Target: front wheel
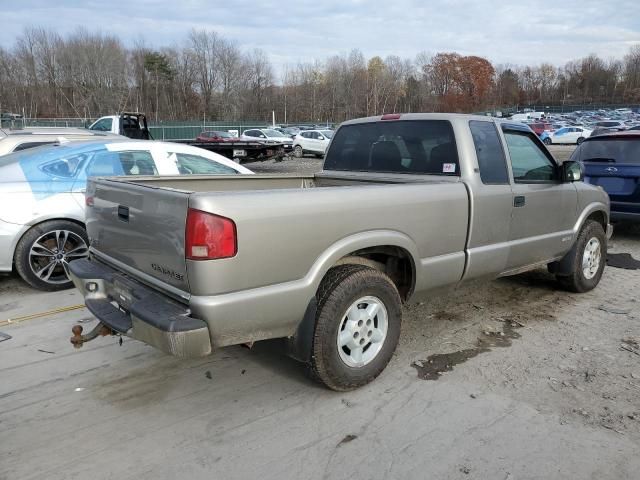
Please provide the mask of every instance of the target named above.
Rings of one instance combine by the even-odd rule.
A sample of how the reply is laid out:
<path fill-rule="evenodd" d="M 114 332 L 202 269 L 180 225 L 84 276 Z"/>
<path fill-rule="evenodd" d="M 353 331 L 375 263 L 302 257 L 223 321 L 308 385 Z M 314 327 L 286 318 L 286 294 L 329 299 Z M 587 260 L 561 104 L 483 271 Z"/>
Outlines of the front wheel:
<path fill-rule="evenodd" d="M 303 156 L 303 150 L 301 146 L 300 145 L 296 145 L 294 148 L 293 153 L 296 158 L 302 158 Z"/>
<path fill-rule="evenodd" d="M 311 372 L 313 377 L 332 390 L 345 391 L 365 385 L 377 377 L 384 369 L 392 357 L 398 342 L 402 317 L 400 296 L 393 282 L 384 273 L 364 265 L 343 265 L 334 268 L 328 272 L 317 292 L 318 305 L 312 347 Z"/>
<path fill-rule="evenodd" d="M 68 275 L 68 262 L 87 256 L 89 243 L 85 228 L 73 222 L 65 220 L 46 221 L 35 226 L 26 232 L 17 244 L 14 259 L 17 272 L 28 284 L 39 290 L 52 291 L 70 288 L 74 285 Z"/>
<path fill-rule="evenodd" d="M 584 225 L 576 241 L 576 245 L 569 253 L 571 264 L 571 271 L 570 275 L 562 276 L 557 276 L 559 283 L 565 288 L 570 291 L 578 293 L 583 293 L 591 290 L 597 286 L 602 276 L 604 270 L 607 247 L 607 239 L 604 229 L 600 223 L 589 219 Z"/>

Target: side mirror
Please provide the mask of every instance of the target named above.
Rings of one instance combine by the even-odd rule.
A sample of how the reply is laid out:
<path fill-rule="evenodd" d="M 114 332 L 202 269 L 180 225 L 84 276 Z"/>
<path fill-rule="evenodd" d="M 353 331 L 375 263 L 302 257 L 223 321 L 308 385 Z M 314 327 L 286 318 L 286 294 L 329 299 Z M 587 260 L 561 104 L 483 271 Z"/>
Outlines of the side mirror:
<path fill-rule="evenodd" d="M 582 166 L 579 162 L 573 161 L 564 161 L 561 167 L 563 182 L 567 183 L 581 181 L 583 180 L 583 173 Z"/>
<path fill-rule="evenodd" d="M 321 140 L 325 140 L 325 137 L 323 136 L 319 136 L 318 139 Z"/>

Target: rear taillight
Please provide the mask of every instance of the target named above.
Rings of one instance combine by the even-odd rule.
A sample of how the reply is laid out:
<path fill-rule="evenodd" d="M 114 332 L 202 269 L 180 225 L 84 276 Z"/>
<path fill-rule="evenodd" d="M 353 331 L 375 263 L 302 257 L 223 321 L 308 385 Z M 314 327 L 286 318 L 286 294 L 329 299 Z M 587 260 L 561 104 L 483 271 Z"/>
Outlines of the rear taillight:
<path fill-rule="evenodd" d="M 401 118 L 401 114 L 384 114 L 383 116 L 382 114 L 381 120 L 397 120 Z"/>
<path fill-rule="evenodd" d="M 85 197 L 85 205 L 90 207 L 94 206 L 94 197 L 89 195 L 88 195 L 86 196 Z"/>
<path fill-rule="evenodd" d="M 234 222 L 230 219 L 194 209 L 188 209 L 185 237 L 185 255 L 187 259 L 196 260 L 206 260 L 227 258 L 235 256 L 237 252 L 237 246 L 236 227 Z"/>

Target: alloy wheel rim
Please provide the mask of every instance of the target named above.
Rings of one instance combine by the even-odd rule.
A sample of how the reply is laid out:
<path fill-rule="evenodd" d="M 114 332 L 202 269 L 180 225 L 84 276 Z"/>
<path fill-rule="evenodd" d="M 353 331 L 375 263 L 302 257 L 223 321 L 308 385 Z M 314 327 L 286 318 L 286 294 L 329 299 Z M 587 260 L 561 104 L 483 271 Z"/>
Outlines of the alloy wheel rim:
<path fill-rule="evenodd" d="M 582 267 L 584 277 L 589 280 L 595 277 L 600 266 L 601 258 L 601 243 L 596 237 L 592 237 L 587 243 L 583 252 Z"/>
<path fill-rule="evenodd" d="M 356 368 L 365 366 L 376 358 L 382 348 L 388 332 L 388 313 L 383 303 L 379 298 L 372 296 L 365 296 L 353 302 L 343 315 L 338 329 L 336 342 L 340 358 L 347 366 Z"/>
<path fill-rule="evenodd" d="M 29 253 L 29 265 L 31 270 L 38 279 L 50 284 L 62 284 L 67 283 L 70 279 L 68 269 L 68 263 L 73 260 L 86 257 L 88 256 L 88 246 L 81 236 L 73 232 L 66 230 L 54 230 L 41 235 L 31 246 Z"/>

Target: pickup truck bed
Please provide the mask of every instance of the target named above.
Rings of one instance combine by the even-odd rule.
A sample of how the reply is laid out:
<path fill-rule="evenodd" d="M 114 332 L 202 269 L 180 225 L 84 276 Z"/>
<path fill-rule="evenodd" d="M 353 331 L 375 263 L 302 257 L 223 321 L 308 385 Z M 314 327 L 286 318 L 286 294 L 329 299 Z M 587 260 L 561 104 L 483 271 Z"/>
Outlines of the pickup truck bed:
<path fill-rule="evenodd" d="M 529 128 L 476 116 L 412 114 L 348 121 L 336 133 L 327 153 L 324 171 L 314 176 L 154 177 L 91 179 L 87 189 L 88 222 L 92 259 L 70 264 L 71 275 L 93 312 L 109 329 L 137 338 L 178 356 L 202 355 L 217 347 L 279 337 L 290 337 L 294 356 L 310 364 L 316 376 L 331 388 L 344 389 L 364 384 L 380 372 L 393 352 L 399 331 L 399 302 L 427 298 L 431 290 L 474 278 L 507 275 L 547 265 L 571 289 L 582 292 L 594 287 L 601 277 L 608 225 L 608 199 L 602 191 L 578 182 L 580 171 L 570 162 L 559 166 Z M 182 329 L 181 318 L 196 322 L 191 331 Z"/>

